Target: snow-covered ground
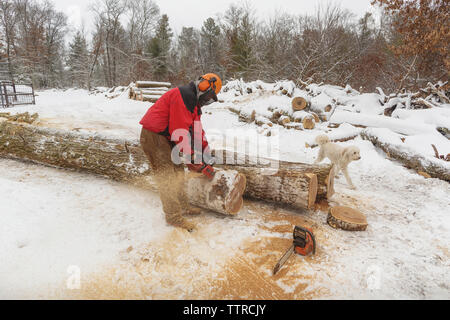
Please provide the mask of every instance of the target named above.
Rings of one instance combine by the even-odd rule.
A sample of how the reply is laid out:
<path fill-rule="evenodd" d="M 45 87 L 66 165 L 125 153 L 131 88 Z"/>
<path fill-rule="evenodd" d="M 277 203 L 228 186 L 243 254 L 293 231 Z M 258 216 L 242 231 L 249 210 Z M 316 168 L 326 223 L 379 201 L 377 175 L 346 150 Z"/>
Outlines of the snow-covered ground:
<path fill-rule="evenodd" d="M 358 138 L 340 144 L 359 146 L 362 160 L 350 164 L 349 171 L 357 190 L 350 190 L 342 177 L 336 180 L 336 192 L 329 205 L 351 205 L 366 214 L 369 226 L 366 232 L 348 232 L 334 229 L 326 225 L 326 211 L 303 212 L 280 208 L 273 204 L 246 201 L 244 208 L 236 217 L 226 217 L 208 212 L 192 219 L 199 227 L 193 234 L 167 226 L 157 194 L 93 176 L 0 158 L 0 262 L 0 298 L 93 298 L 202 299 L 241 298 L 245 299 L 364 298 L 399 299 L 450 298 L 449 248 L 450 242 L 450 184 L 439 179 L 427 179 L 391 160 L 369 142 Z M 290 98 L 253 89 L 251 94 L 237 94 L 232 89 L 218 96 L 223 102 L 206 107 L 202 120 L 212 146 L 229 148 L 230 136 L 242 140 L 256 135 L 261 147 L 271 146 L 272 156 L 285 160 L 313 163 L 319 148 L 305 148 L 305 143 L 311 145 L 318 133 L 327 133 L 332 139 L 358 132 L 362 129 L 346 123 L 335 129 L 328 128 L 326 122 L 318 124 L 314 130 L 300 131 L 274 125 L 268 138 L 256 124 L 239 122 L 237 115 L 229 110 L 230 105 L 238 109 L 252 108 L 262 115 L 270 106 L 290 109 Z M 11 112 L 39 112 L 41 125 L 82 132 L 97 132 L 107 135 L 137 139 L 140 131 L 139 121 L 150 104 L 127 99 L 126 94 L 114 99 L 108 99 L 101 95 L 90 95 L 84 90 L 39 91 L 36 106 L 14 107 Z M 275 277 L 270 271 L 289 245 L 295 223 L 313 227 L 319 247 L 314 257 L 292 257 Z M 360 95 L 347 88 L 348 94 L 336 87 L 328 86 L 313 98 L 318 105 L 328 103 L 325 93 L 339 99 L 344 107 L 359 109 L 355 113 L 375 117 L 383 109 L 372 94 Z M 442 108 L 440 116 L 416 116 L 400 111 L 397 120 L 403 119 L 419 125 L 437 125 L 434 117 L 448 125 L 447 108 Z M 449 141 L 438 133 L 420 132 L 444 154 L 450 153 Z M 424 139 L 413 140 L 418 151 L 432 157 L 434 151 L 426 149 Z M 70 289 L 72 283 L 79 269 L 82 283 L 80 289 Z M 308 95 L 297 90 L 294 95 Z"/>

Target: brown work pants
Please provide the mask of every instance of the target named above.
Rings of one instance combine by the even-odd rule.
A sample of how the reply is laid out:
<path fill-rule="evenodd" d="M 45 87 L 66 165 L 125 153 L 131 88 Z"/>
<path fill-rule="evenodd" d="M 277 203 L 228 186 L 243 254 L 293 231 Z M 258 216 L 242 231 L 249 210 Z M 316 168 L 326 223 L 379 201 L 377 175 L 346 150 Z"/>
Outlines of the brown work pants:
<path fill-rule="evenodd" d="M 178 165 L 174 164 L 171 158 L 172 149 L 171 144 L 166 137 L 150 131 L 143 128 L 141 132 L 140 141 L 142 147 L 150 162 L 159 191 L 160 197 L 166 217 L 167 222 L 171 224 L 177 224 L 183 221 L 182 215 L 183 209 L 187 209 L 189 205 L 187 197 L 184 188 L 184 168 L 182 164 Z"/>

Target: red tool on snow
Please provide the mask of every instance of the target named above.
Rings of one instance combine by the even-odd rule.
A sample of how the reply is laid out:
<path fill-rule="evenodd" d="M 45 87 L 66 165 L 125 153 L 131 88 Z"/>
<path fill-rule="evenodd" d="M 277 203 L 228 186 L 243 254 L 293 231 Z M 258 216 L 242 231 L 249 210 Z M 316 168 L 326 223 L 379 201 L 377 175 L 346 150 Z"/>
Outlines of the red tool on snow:
<path fill-rule="evenodd" d="M 292 254 L 294 252 L 300 255 L 305 256 L 309 255 L 310 253 L 315 254 L 316 244 L 314 235 L 310 229 L 298 226 L 295 226 L 293 233 L 293 243 L 290 248 L 286 251 L 274 268 L 273 273 L 275 275 Z"/>

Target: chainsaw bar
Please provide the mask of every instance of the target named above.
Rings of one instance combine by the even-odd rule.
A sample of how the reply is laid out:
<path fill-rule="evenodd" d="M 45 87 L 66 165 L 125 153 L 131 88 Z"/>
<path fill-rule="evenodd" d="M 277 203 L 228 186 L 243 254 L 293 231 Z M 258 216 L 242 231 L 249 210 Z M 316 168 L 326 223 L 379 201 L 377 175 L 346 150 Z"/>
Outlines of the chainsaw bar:
<path fill-rule="evenodd" d="M 294 249 L 295 247 L 293 243 L 291 246 L 284 254 L 275 266 L 273 270 L 273 275 L 275 275 L 288 259 L 292 254 L 294 251 Z"/>

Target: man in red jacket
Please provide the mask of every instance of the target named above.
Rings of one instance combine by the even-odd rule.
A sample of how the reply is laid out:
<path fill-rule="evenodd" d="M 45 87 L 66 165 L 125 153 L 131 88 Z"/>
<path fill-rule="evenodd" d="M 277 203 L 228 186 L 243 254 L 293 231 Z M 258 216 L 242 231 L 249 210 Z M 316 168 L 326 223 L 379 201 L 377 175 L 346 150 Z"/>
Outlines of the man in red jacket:
<path fill-rule="evenodd" d="M 150 162 L 159 191 L 167 222 L 172 225 L 184 228 L 191 232 L 195 227 L 182 216 L 200 214 L 200 209 L 190 206 L 184 190 L 184 168 L 180 161 L 180 152 L 187 160 L 187 166 L 189 170 L 203 173 L 207 179 L 212 179 L 214 175 L 213 163 L 209 154 L 209 148 L 201 122 L 201 107 L 217 100 L 217 94 L 221 91 L 222 81 L 216 74 L 209 73 L 201 77 L 196 81 L 185 86 L 181 86 L 170 90 L 158 99 L 154 105 L 150 107 L 140 122 L 142 127 L 140 142 Z"/>

